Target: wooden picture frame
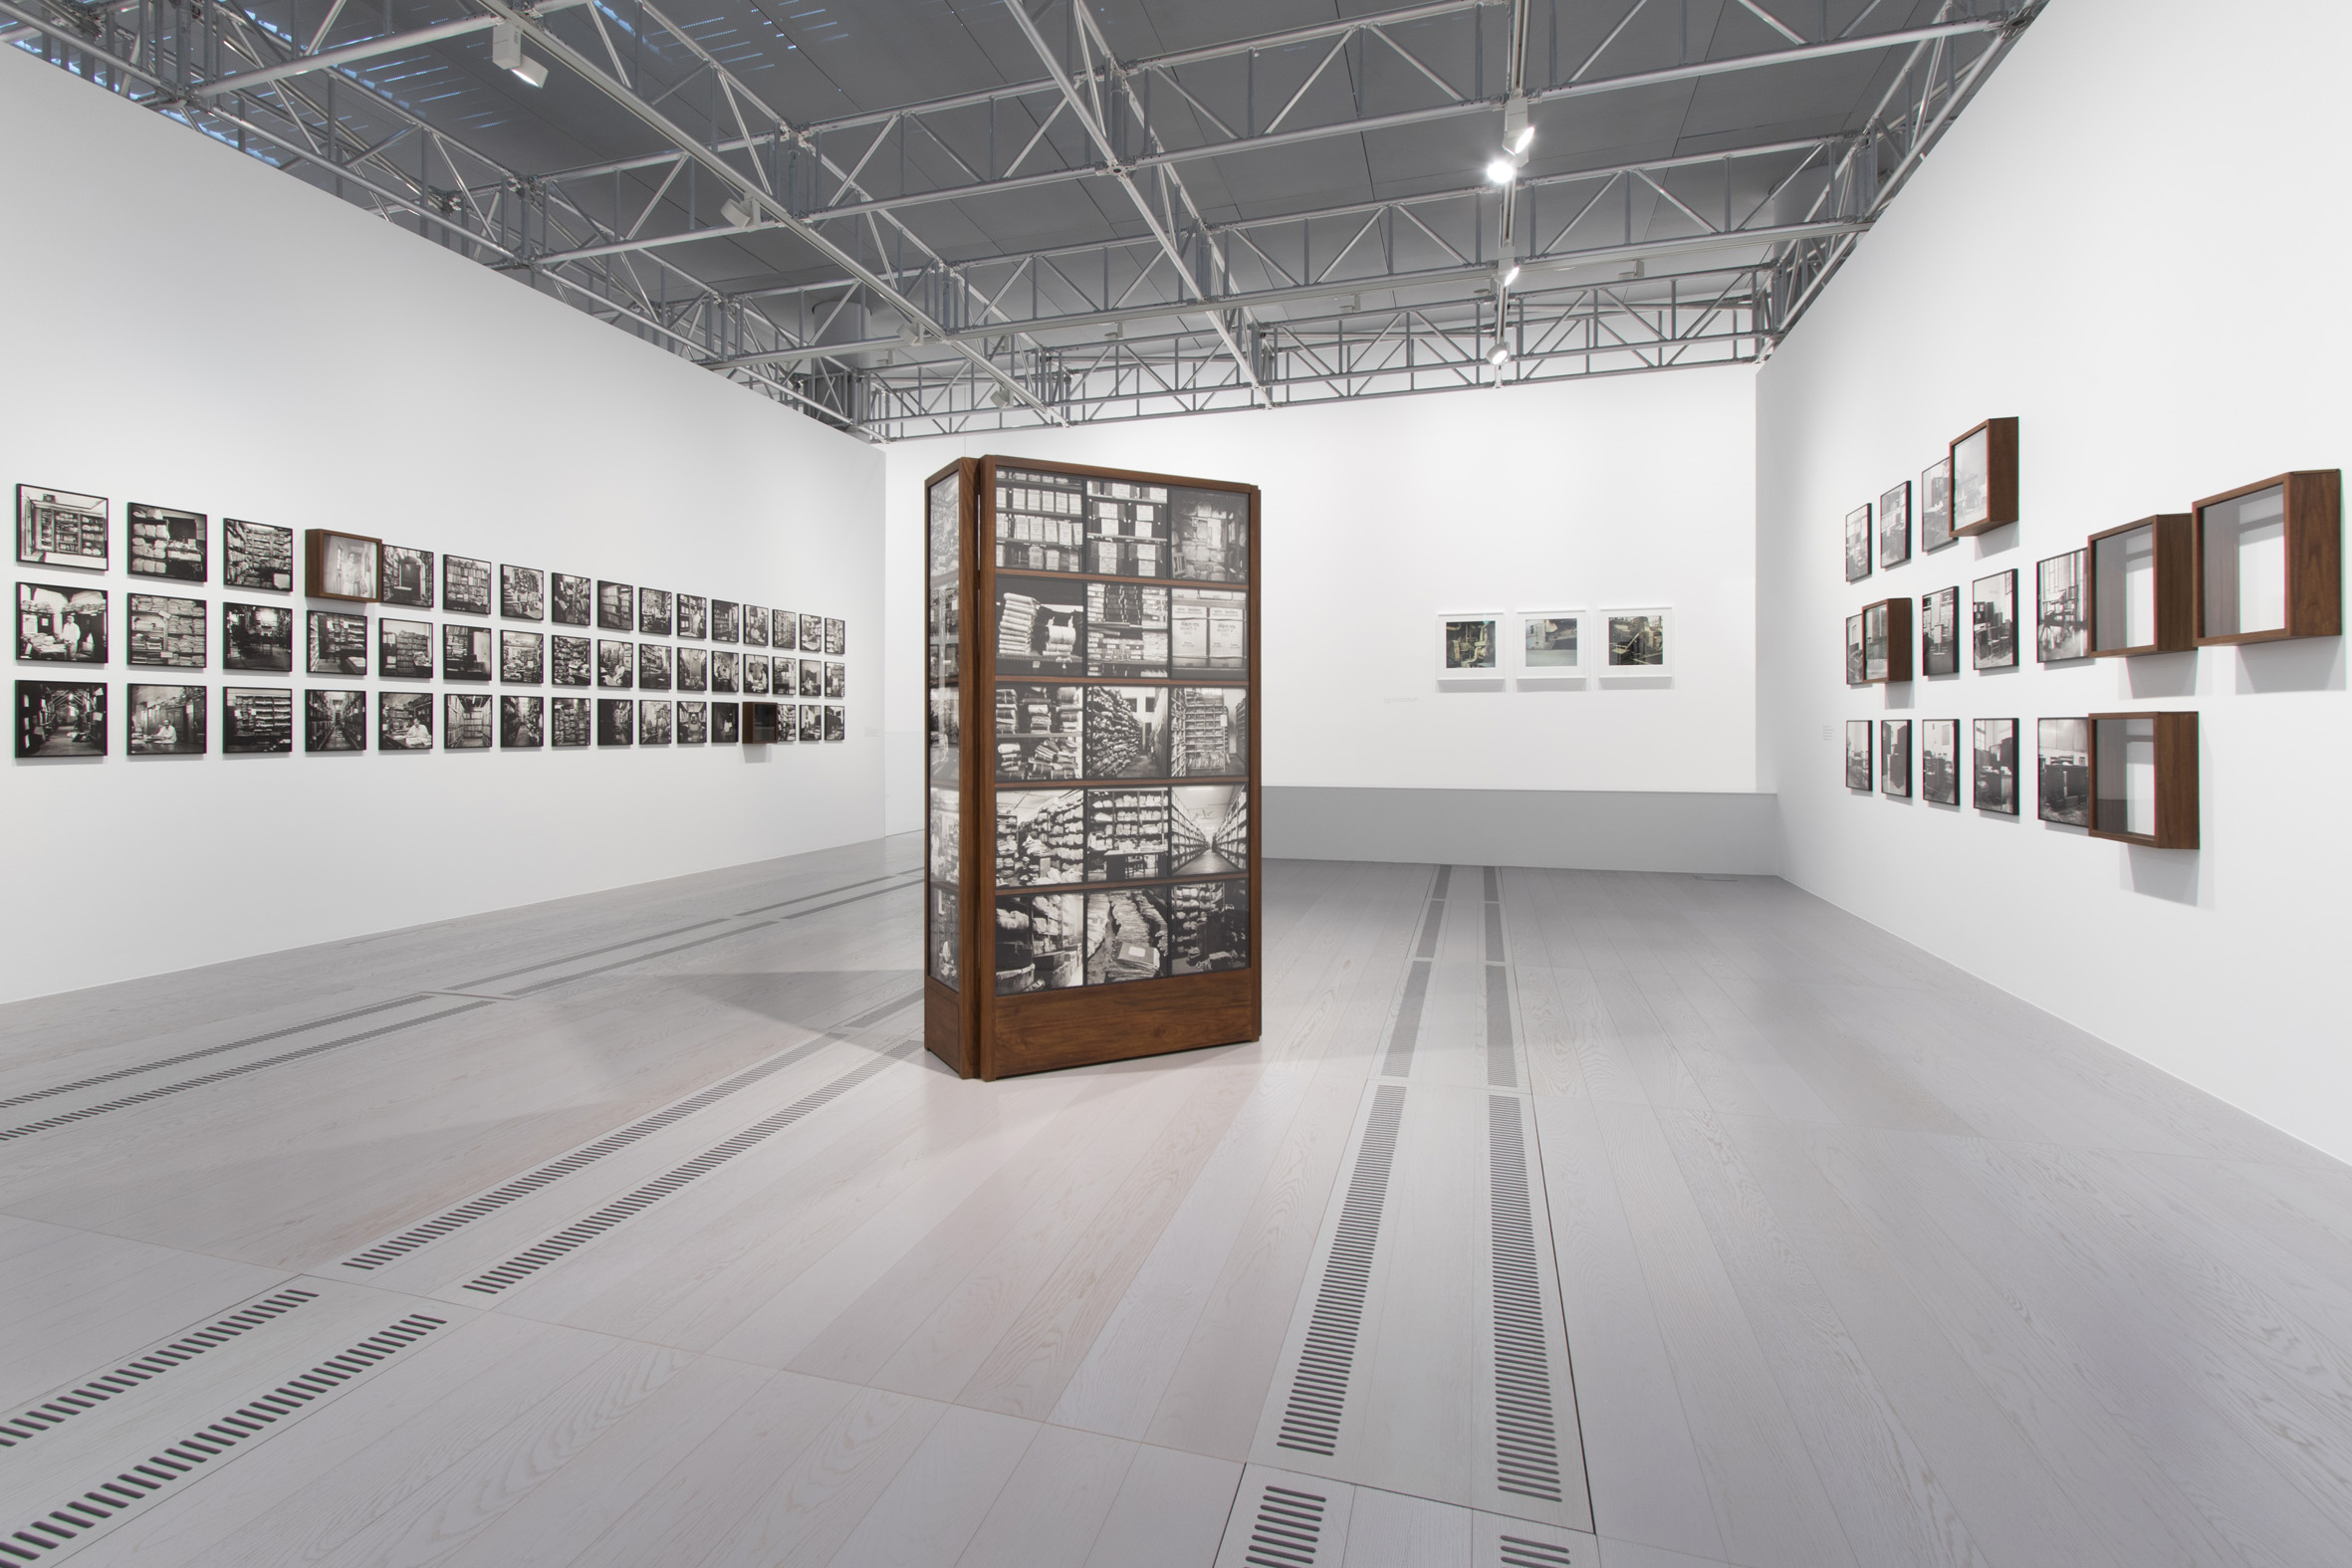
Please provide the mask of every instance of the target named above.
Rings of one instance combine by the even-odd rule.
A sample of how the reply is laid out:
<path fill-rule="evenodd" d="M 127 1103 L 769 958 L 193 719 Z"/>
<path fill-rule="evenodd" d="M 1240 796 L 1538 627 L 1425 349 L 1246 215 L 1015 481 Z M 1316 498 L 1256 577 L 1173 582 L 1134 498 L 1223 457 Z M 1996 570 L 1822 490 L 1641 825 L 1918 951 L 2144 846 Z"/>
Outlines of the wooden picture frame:
<path fill-rule="evenodd" d="M 2096 658 L 2191 650 L 2196 641 L 2195 526 L 2192 514 L 2162 514 L 2091 535 L 2084 548 L 2084 616 L 2087 656 Z"/>
<path fill-rule="evenodd" d="M 1952 531 L 1955 538 L 1976 536 L 2018 521 L 2018 420 L 2014 417 L 1997 417 L 1983 421 L 1950 442 Z"/>
<path fill-rule="evenodd" d="M 2341 631 L 2340 470 L 2293 471 L 2200 500 L 2194 505 L 2195 640 L 2199 646 L 2338 635 Z M 2252 547 L 2274 513 L 2278 525 L 2275 571 L 2270 571 L 2268 539 L 2259 540 L 2259 556 Z M 2247 593 L 2247 578 L 2258 560 L 2263 580 L 2258 598 Z M 2275 508 L 2268 505 L 2267 491 L 2279 491 Z"/>
<path fill-rule="evenodd" d="M 1863 685 L 1905 684 L 1913 679 L 1912 603 L 1908 595 L 1867 603 L 1860 614 L 1863 649 Z"/>
<path fill-rule="evenodd" d="M 2192 710 L 2089 715 L 2089 836 L 2155 848 L 2195 850 L 2200 847 L 2199 715 Z"/>
<path fill-rule="evenodd" d="M 312 598 L 353 602 L 380 602 L 382 580 L 382 543 L 380 539 L 322 529 L 305 530 L 305 596 Z"/>

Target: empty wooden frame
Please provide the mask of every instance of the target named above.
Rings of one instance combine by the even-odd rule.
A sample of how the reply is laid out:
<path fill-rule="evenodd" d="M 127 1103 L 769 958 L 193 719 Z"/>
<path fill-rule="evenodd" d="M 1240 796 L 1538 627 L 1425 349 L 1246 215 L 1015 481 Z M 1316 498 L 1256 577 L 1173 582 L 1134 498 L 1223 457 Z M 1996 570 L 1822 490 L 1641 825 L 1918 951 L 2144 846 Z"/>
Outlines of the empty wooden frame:
<path fill-rule="evenodd" d="M 2195 615 L 2197 644 L 2246 643 L 2339 634 L 2341 627 L 2340 537 L 2340 471 L 2294 471 L 2199 501 L 2194 508 Z"/>
<path fill-rule="evenodd" d="M 2156 848 L 2195 849 L 2199 847 L 2198 714 L 2192 711 L 2090 714 L 2090 836 Z"/>
<path fill-rule="evenodd" d="M 2092 657 L 2126 656 L 2191 649 L 2195 640 L 2193 520 L 2189 514 L 2153 516 L 2091 536 L 2087 545 L 2089 561 L 2088 630 Z"/>
<path fill-rule="evenodd" d="M 1952 473 L 1951 534 L 1956 537 L 1974 536 L 2018 521 L 2018 421 L 2014 416 L 1987 419 L 1950 443 L 1949 451 Z"/>

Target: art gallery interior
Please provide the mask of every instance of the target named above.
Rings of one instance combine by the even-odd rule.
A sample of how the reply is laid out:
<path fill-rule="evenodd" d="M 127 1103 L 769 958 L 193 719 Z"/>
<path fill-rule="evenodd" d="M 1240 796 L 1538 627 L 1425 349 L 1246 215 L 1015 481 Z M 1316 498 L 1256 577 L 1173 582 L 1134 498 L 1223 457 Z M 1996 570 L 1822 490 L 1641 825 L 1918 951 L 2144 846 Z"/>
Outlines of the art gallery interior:
<path fill-rule="evenodd" d="M 0 796 L 0 1563 L 1708 1568 L 2352 1562 L 2352 1054 L 2341 1002 L 2352 735 L 2341 619 L 2342 313 L 2302 300 L 2342 266 L 2342 6 L 2139 0 L 881 0 L 842 8 L 733 0 L 0 0 L 0 444 L 15 533 L 14 747 Z"/>

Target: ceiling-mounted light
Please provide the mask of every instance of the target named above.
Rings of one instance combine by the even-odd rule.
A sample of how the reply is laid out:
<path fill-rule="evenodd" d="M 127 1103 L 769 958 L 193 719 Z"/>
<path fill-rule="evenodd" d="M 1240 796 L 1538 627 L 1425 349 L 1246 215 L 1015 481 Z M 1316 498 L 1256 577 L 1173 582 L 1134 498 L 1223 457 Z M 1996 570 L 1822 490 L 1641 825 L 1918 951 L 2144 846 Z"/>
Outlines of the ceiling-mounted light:
<path fill-rule="evenodd" d="M 731 226 L 738 228 L 749 228 L 758 221 L 758 213 L 752 205 L 741 196 L 735 196 L 723 202 L 720 209 L 720 217 Z"/>
<path fill-rule="evenodd" d="M 530 86 L 537 88 L 543 86 L 548 76 L 548 67 L 524 54 L 520 27 L 513 23 L 498 23 L 492 29 L 491 52 L 494 65 L 506 70 Z"/>
<path fill-rule="evenodd" d="M 1529 122 L 1529 105 L 1524 95 L 1515 94 L 1506 100 L 1504 115 L 1504 147 L 1508 155 L 1523 158 L 1531 145 L 1534 130 Z"/>
<path fill-rule="evenodd" d="M 1486 177 L 1493 183 L 1500 186 L 1510 185 L 1517 178 L 1519 166 L 1510 156 L 1497 156 L 1486 167 Z"/>
<path fill-rule="evenodd" d="M 1487 358 L 1491 365 L 1499 368 L 1508 363 L 1512 357 L 1511 352 L 1507 346 L 1499 344 L 1488 353 Z"/>
<path fill-rule="evenodd" d="M 1515 284 L 1522 274 L 1522 268 L 1520 264 L 1514 263 L 1508 267 L 1501 280 L 1502 287 L 1507 288 Z"/>

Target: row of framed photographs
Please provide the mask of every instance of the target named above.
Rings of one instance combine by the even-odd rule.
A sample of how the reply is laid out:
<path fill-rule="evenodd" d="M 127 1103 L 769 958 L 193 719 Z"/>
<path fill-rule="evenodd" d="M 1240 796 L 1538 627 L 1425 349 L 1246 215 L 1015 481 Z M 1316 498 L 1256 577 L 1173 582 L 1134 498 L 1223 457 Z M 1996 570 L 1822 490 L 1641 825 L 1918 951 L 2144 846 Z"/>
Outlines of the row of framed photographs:
<path fill-rule="evenodd" d="M 1003 894 L 995 896 L 995 991 L 1002 996 L 1245 969 L 1251 964 L 1248 881 L 1237 878 L 1103 891 Z M 956 889 L 933 883 L 931 931 L 954 933 Z M 952 944 L 933 941 L 935 975 L 943 955 L 951 973 L 939 978 L 954 983 Z"/>
<path fill-rule="evenodd" d="M 1437 620 L 1438 678 L 1442 681 L 1495 678 L 1510 674 L 1526 682 L 1572 680 L 1590 676 L 1659 676 L 1673 674 L 1673 611 L 1667 606 L 1647 606 L 1596 610 L 1554 609 L 1441 614 Z"/>
<path fill-rule="evenodd" d="M 1247 774 L 1250 720 L 1247 686 L 1221 686 L 1002 683 L 995 688 L 993 739 L 996 780 L 1005 783 L 1171 778 L 1225 778 Z M 955 692 L 933 693 L 934 733 L 955 723 Z M 954 738 L 941 733 L 935 766 L 952 771 Z"/>
<path fill-rule="evenodd" d="M 730 744 L 743 740 L 748 708 L 777 708 L 773 739 L 780 743 L 845 742 L 845 708 L 831 705 L 546 697 L 522 694 L 377 692 L 372 707 L 376 751 L 408 753 L 435 750 L 436 711 L 441 718 L 439 750 L 511 749 Z M 16 757 L 21 760 L 103 757 L 109 755 L 109 690 L 104 683 L 21 681 L 16 683 Z M 207 686 L 130 683 L 124 689 L 124 753 L 128 756 L 203 756 L 211 750 L 210 699 Z M 223 686 L 220 692 L 220 751 L 224 754 L 286 754 L 295 751 L 298 694 L 289 688 Z M 369 692 L 311 688 L 299 694 L 304 752 L 355 753 L 369 750 Z M 763 723 L 755 741 L 770 739 Z"/>
<path fill-rule="evenodd" d="M 1249 795 L 1246 784 L 1007 790 L 995 795 L 995 886 L 1006 888 L 1143 882 L 1244 873 L 1249 862 Z M 955 791 L 934 787 L 931 792 L 931 876 L 953 881 L 960 871 Z"/>
<path fill-rule="evenodd" d="M 1846 581 L 1859 581 L 1872 574 L 1874 544 L 1877 568 L 1888 569 L 1913 560 L 1915 511 L 1919 555 L 1932 554 L 1974 535 L 2016 520 L 2016 468 L 2017 422 L 2013 417 L 1984 420 L 1948 445 L 1946 457 L 1922 472 L 1916 487 L 1908 479 L 1848 513 L 1843 524 Z"/>
<path fill-rule="evenodd" d="M 1218 582 L 1245 582 L 1248 578 L 1249 497 L 1235 492 L 1151 485 L 1038 470 L 998 468 L 994 513 L 995 564 L 1003 569 Z M 952 576 L 952 567 L 934 561 L 934 576 Z"/>
<path fill-rule="evenodd" d="M 1956 719 L 1847 721 L 1843 781 L 1850 791 L 1908 798 L 1913 794 L 1915 725 L 1918 739 L 1917 795 L 1927 803 L 1958 806 L 1962 803 L 1962 721 Z M 2036 794 L 2038 819 L 2071 826 L 2090 826 L 2090 722 L 2086 717 L 2043 718 L 2036 721 Z M 2014 816 L 2021 810 L 2020 720 L 1980 718 L 1970 722 L 1968 768 L 1973 805 L 1982 812 Z"/>
<path fill-rule="evenodd" d="M 2039 560 L 2035 573 L 2036 626 L 2032 644 L 2037 662 L 2052 664 L 2089 660 L 2091 651 L 2085 595 L 2088 566 L 2087 551 L 2077 550 Z M 1977 670 L 2015 669 L 2020 659 L 2018 569 L 2009 568 L 1972 580 L 1968 608 L 1970 665 Z M 1961 590 L 1954 584 L 1919 597 L 1919 673 L 1928 677 L 1957 675 L 1961 670 Z M 1845 684 L 1855 686 L 1880 682 L 1907 665 L 1890 643 L 1892 617 L 1883 612 L 1883 601 L 1847 618 L 1845 630 Z"/>
<path fill-rule="evenodd" d="M 996 666 L 998 674 L 1140 679 L 1244 679 L 1249 671 L 1249 598 L 1246 590 L 1060 579 L 1010 574 L 996 578 Z M 934 684 L 950 684 L 957 671 L 938 662 L 955 656 L 955 590 L 941 587 L 930 596 Z"/>

